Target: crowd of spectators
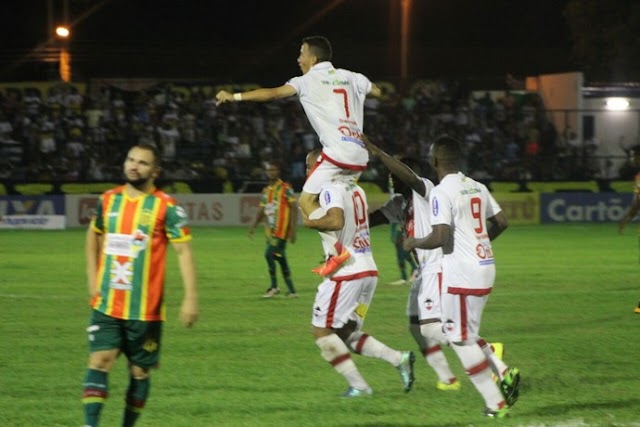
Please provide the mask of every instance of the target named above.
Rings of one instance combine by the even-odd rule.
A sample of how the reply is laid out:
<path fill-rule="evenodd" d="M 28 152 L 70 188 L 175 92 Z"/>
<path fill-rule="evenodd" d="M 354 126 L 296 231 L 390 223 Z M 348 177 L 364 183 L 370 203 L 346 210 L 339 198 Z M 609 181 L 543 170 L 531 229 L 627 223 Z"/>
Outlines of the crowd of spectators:
<path fill-rule="evenodd" d="M 300 189 L 305 177 L 304 159 L 307 152 L 320 144 L 295 97 L 268 103 L 232 103 L 217 107 L 212 95 L 194 84 L 187 97 L 168 84 L 162 84 L 145 90 L 127 91 L 105 84 L 95 91 L 80 93 L 73 85 L 53 84 L 43 93 L 37 90 L 0 91 L 0 181 L 62 181 L 67 182 L 120 181 L 123 156 L 130 144 L 145 142 L 156 144 L 161 150 L 164 169 L 163 179 L 190 182 L 196 191 L 246 191 L 252 182 L 264 180 L 263 162 L 272 158 L 282 159 L 287 166 L 284 176 Z M 478 96 L 459 82 L 426 81 L 417 83 L 405 95 L 388 90 L 382 100 L 367 98 L 365 112 L 365 132 L 387 152 L 421 160 L 425 174 L 429 174 L 427 158 L 430 142 L 439 135 L 450 134 L 463 142 L 469 154 L 467 173 L 482 181 L 559 180 L 591 179 L 601 174 L 601 165 L 596 162 L 592 147 L 577 140 L 570 129 L 557 130 L 547 117 L 539 97 L 533 93 L 505 91 L 498 96 L 488 93 Z M 383 184 L 387 181 L 384 169 L 374 158 L 362 179 Z"/>

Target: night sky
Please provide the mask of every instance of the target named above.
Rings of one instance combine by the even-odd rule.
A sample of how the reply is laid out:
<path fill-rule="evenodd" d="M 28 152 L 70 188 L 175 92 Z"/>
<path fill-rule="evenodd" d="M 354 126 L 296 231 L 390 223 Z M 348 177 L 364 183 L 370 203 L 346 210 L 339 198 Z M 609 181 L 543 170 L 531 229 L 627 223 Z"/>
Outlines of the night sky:
<path fill-rule="evenodd" d="M 290 1 L 268 0 L 180 0 L 68 0 L 72 33 L 71 49 L 75 78 L 108 77 L 178 77 L 261 82 L 276 85 L 299 73 L 296 60 L 301 38 L 313 34 L 325 35 L 333 42 L 334 65 L 361 71 L 375 79 L 393 79 L 399 76 L 399 0 L 302 0 Z M 502 76 L 508 73 L 522 76 L 570 70 L 568 31 L 562 13 L 566 0 L 413 0 L 410 28 L 409 78 L 453 76 Z M 47 2 L 43 0 L 23 0 L 13 3 L 13 18 L 1 29 L 0 80 L 38 79 L 44 66 L 37 61 L 24 61 L 25 55 L 47 40 Z M 55 18 L 62 18 L 63 0 L 53 0 Z"/>

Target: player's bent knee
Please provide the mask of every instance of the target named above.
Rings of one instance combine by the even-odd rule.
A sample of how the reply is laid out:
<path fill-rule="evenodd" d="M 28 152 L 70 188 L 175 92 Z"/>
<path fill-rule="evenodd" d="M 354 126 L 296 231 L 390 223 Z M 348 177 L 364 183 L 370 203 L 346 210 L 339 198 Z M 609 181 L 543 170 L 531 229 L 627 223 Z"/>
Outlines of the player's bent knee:
<path fill-rule="evenodd" d="M 130 369 L 130 373 L 132 377 L 138 380 L 140 380 L 145 379 L 149 377 L 150 373 L 149 369 L 145 368 L 135 365 L 131 365 Z"/>
<path fill-rule="evenodd" d="M 334 360 L 343 354 L 344 349 L 340 347 L 344 345 L 338 336 L 334 334 L 331 334 L 317 339 L 315 344 L 319 347 L 322 358 L 327 361 L 330 362 Z"/>
<path fill-rule="evenodd" d="M 89 362 L 89 368 L 97 370 L 106 372 L 110 371 L 115 363 L 119 350 L 106 350 L 104 351 L 98 351 L 90 353 Z"/>

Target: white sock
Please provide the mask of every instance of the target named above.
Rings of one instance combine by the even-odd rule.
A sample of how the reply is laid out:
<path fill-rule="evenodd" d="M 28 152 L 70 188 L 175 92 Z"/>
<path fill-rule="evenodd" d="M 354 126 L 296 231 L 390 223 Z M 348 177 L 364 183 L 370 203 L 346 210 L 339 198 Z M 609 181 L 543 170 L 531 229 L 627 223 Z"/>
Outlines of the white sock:
<path fill-rule="evenodd" d="M 373 337 L 362 332 L 356 332 L 350 336 L 349 347 L 363 356 L 381 359 L 386 361 L 392 365 L 397 366 L 401 363 L 402 357 L 402 353 L 387 346 Z"/>
<path fill-rule="evenodd" d="M 319 232 L 320 237 L 325 244 L 325 248 L 328 248 L 330 255 L 338 255 L 334 245 L 338 242 L 335 232 Z M 323 217 L 326 213 L 323 208 L 318 208 L 309 215 L 309 219 L 317 219 Z"/>
<path fill-rule="evenodd" d="M 493 410 L 501 409 L 505 405 L 503 396 L 497 386 L 492 380 L 491 371 L 488 361 L 477 343 L 474 342 L 461 345 L 451 343 L 451 347 L 453 348 L 460 360 L 468 376 L 475 387 L 484 399 L 486 407 Z"/>
<path fill-rule="evenodd" d="M 421 325 L 421 332 L 427 343 L 426 353 L 425 357 L 427 362 L 437 374 L 439 381 L 449 385 L 457 379 L 451 370 L 447 360 L 441 348 L 441 343 L 446 343 L 446 339 L 442 330 L 442 326 L 441 322 L 434 322 Z"/>
<path fill-rule="evenodd" d="M 330 363 L 336 371 L 344 377 L 350 386 L 360 390 L 366 390 L 369 386 L 358 370 L 355 364 L 351 358 L 349 350 L 345 343 L 335 334 L 330 334 L 316 339 L 316 345 L 320 348 L 323 359 Z"/>
<path fill-rule="evenodd" d="M 491 347 L 491 344 L 487 343 L 484 339 L 479 339 L 478 343 L 483 352 L 487 358 L 491 367 L 493 374 L 497 376 L 500 380 L 504 380 L 504 373 L 509 367 L 500 359 L 496 356 Z"/>

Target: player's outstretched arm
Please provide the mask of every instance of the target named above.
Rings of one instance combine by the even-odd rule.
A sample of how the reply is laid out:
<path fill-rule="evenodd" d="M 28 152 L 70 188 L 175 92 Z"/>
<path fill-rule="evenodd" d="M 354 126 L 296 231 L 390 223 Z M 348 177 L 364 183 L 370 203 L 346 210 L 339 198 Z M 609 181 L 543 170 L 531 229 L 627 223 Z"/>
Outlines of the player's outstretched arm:
<path fill-rule="evenodd" d="M 423 181 L 415 174 L 412 169 L 402 162 L 384 151 L 378 147 L 365 135 L 363 135 L 363 141 L 368 151 L 373 155 L 379 158 L 392 174 L 408 185 L 419 194 L 424 197 L 426 196 L 426 188 Z"/>
<path fill-rule="evenodd" d="M 371 91 L 370 91 L 368 95 L 378 98 L 380 98 L 382 95 L 382 90 L 376 85 L 372 83 Z"/>
<path fill-rule="evenodd" d="M 369 213 L 368 220 L 370 228 L 371 227 L 373 227 L 384 224 L 389 224 L 390 222 L 388 218 L 378 209 L 374 211 Z"/>
<path fill-rule="evenodd" d="M 273 88 L 262 88 L 249 91 L 232 93 L 222 90 L 216 94 L 216 106 L 226 102 L 236 102 L 245 101 L 264 102 L 273 100 L 292 96 L 296 94 L 296 90 L 293 86 L 285 84 L 279 87 Z"/>
<path fill-rule="evenodd" d="M 198 298 L 196 280 L 196 273 L 192 250 L 190 242 L 172 243 L 178 257 L 178 263 L 182 278 L 184 292 L 180 316 L 183 326 L 188 327 L 193 326 L 198 319 Z"/>

